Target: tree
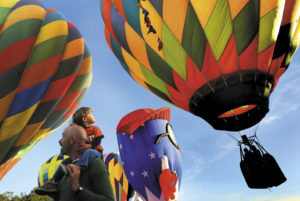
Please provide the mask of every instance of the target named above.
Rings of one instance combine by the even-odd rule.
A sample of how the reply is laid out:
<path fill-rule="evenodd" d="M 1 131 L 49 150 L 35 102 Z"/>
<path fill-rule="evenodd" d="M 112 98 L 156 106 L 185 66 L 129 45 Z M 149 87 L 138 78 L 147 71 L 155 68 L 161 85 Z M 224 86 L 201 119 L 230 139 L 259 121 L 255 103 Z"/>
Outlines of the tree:
<path fill-rule="evenodd" d="M 0 194 L 0 200 L 3 201 L 53 201 L 53 199 L 48 196 L 40 196 L 34 193 L 33 190 L 28 194 L 24 193 L 19 194 L 21 195 L 20 196 L 12 194 L 14 193 L 12 192 L 5 192 L 2 194 Z"/>

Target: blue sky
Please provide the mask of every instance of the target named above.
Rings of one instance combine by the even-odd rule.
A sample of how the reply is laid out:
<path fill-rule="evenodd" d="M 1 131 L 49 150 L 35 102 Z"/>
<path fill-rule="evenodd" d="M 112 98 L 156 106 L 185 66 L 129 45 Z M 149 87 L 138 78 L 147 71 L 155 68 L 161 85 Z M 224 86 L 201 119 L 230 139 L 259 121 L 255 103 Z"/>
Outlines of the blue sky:
<path fill-rule="evenodd" d="M 169 104 L 158 98 L 133 81 L 123 69 L 107 45 L 104 36 L 104 27 L 100 11 L 100 0 L 43 0 L 46 8 L 54 8 L 62 12 L 66 18 L 79 28 L 89 47 L 93 58 L 93 81 L 88 93 L 81 105 L 93 108 L 96 119 L 96 125 L 100 127 L 105 136 L 103 141 L 104 153 L 118 151 L 116 129 L 119 120 L 128 113 L 134 110 L 142 108 L 151 108 L 156 109 L 166 106 L 171 107 L 171 123 L 178 143 L 182 150 L 183 166 L 183 175 L 179 200 L 184 201 L 200 200 L 207 201 L 300 201 L 300 174 L 298 170 L 300 165 L 300 123 L 299 119 L 300 103 L 300 52 L 296 53 L 290 67 L 281 79 L 275 91 L 270 97 L 270 112 L 258 126 L 258 136 L 262 144 L 276 159 L 288 180 L 280 186 L 269 190 L 254 190 L 247 187 L 239 168 L 240 156 L 236 141 L 229 137 L 229 133 L 212 129 L 204 120 Z M 0 193 L 10 191 L 19 194 L 23 192 L 30 192 L 37 184 L 37 178 L 40 167 L 46 160 L 60 151 L 58 142 L 65 125 L 35 146 L 0 182 Z M 250 134 L 255 129 L 249 129 L 244 132 Z M 232 133 L 233 136 L 238 137 L 238 133 Z"/>

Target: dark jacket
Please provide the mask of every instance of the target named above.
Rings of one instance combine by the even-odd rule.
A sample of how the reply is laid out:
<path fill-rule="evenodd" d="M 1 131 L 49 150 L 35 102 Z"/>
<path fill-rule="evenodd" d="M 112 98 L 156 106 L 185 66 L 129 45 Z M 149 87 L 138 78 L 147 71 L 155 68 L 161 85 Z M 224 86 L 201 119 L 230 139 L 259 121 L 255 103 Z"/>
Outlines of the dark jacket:
<path fill-rule="evenodd" d="M 102 160 L 98 158 L 95 158 L 89 163 L 86 169 L 81 170 L 80 179 L 80 184 L 84 190 L 77 195 L 72 191 L 69 181 L 69 177 L 65 176 L 60 182 L 59 186 L 58 199 L 54 200 L 63 201 L 115 201 L 115 198 L 107 169 L 107 168 Z"/>

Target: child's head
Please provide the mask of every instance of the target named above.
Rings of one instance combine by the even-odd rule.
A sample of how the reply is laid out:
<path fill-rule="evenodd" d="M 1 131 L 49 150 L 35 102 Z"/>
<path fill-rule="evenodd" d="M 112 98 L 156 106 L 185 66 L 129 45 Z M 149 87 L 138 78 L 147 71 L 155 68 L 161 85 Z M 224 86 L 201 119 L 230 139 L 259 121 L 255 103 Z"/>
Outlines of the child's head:
<path fill-rule="evenodd" d="M 73 115 L 73 123 L 74 123 L 81 126 L 86 127 L 87 127 L 95 123 L 95 118 L 92 112 L 92 109 L 88 107 L 80 107 Z"/>

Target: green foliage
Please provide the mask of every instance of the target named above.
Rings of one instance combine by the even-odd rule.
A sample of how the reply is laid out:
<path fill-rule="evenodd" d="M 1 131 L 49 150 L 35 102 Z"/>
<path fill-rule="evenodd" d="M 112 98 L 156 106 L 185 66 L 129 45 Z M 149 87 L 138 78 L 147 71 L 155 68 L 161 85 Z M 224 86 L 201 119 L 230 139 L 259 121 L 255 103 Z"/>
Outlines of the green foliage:
<path fill-rule="evenodd" d="M 13 192 L 5 192 L 1 194 L 0 195 L 0 200 L 3 201 L 53 201 L 53 199 L 47 196 L 40 196 L 36 194 L 32 191 L 28 194 L 24 193 L 22 193 L 18 196 L 19 195 L 14 195 Z"/>

